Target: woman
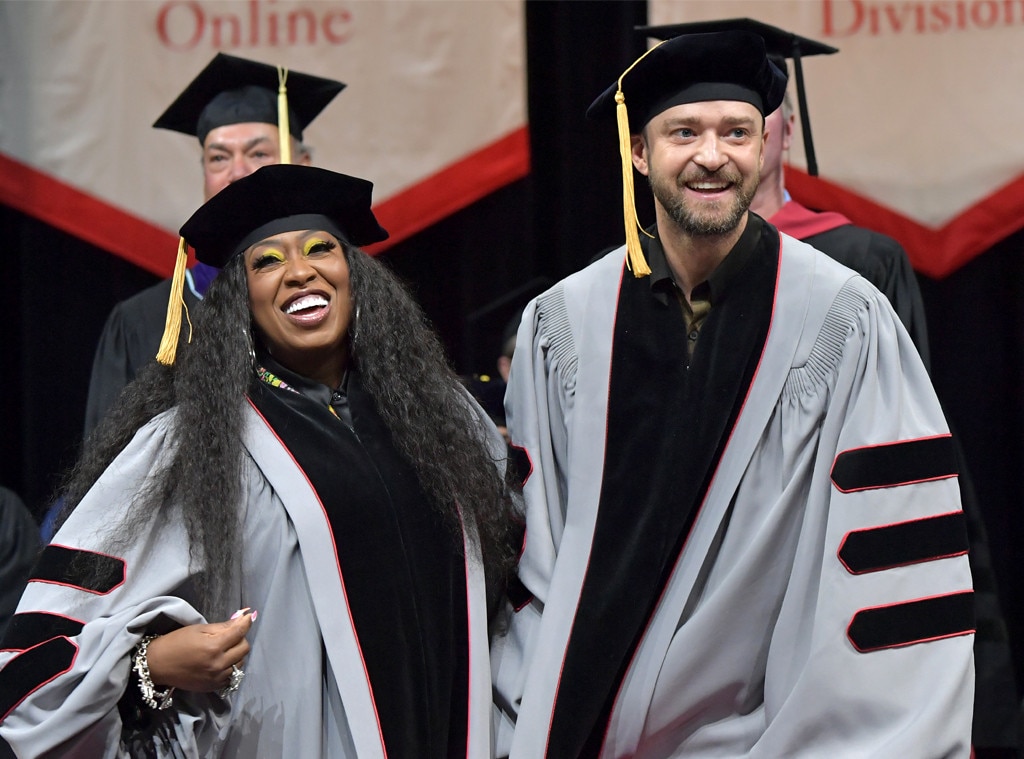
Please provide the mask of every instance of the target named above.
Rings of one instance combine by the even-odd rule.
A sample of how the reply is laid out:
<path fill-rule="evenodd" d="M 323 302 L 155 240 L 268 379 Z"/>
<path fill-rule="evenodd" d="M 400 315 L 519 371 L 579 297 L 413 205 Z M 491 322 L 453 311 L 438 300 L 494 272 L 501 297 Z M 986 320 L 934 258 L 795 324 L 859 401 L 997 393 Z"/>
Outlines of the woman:
<path fill-rule="evenodd" d="M 72 474 L 66 496 L 73 509 L 37 568 L 0 652 L 0 735 L 30 756 L 256 756 L 261 757 L 486 756 L 490 749 L 485 582 L 497 589 L 512 558 L 510 534 L 517 512 L 503 478 L 504 450 L 500 437 L 445 365 L 439 344 L 413 302 L 385 269 L 355 247 L 385 238 L 370 209 L 370 183 L 312 167 L 280 165 L 263 168 L 214 195 L 181 229 L 200 261 L 223 268 L 195 316 L 193 340 L 172 367 L 153 364 L 140 376 Z"/>

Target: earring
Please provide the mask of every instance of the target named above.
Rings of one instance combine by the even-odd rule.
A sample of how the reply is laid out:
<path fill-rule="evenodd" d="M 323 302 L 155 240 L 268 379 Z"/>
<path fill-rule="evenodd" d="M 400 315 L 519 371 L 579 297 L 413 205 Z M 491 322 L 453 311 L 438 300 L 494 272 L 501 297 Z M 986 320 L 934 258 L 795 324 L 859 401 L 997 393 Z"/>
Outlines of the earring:
<path fill-rule="evenodd" d="M 354 358 L 356 353 L 357 337 L 359 329 L 360 311 L 360 307 L 359 303 L 356 303 L 351 327 L 349 331 L 350 349 L 350 357 Z"/>
<path fill-rule="evenodd" d="M 254 348 L 254 345 L 249 328 L 243 327 L 242 331 L 252 367 L 255 369 L 257 368 L 257 360 Z"/>

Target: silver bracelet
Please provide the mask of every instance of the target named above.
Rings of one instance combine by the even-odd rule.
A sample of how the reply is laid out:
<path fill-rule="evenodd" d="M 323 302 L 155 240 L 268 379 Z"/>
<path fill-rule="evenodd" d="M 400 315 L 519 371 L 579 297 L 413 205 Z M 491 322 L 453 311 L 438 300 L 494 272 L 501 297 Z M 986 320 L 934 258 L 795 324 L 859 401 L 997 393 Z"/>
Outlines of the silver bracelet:
<path fill-rule="evenodd" d="M 152 709 L 163 710 L 170 708 L 174 702 L 172 696 L 174 688 L 170 687 L 162 692 L 157 691 L 151 677 L 147 657 L 148 645 L 158 636 L 154 634 L 146 634 L 136 646 L 133 657 L 133 669 L 138 676 L 140 689 L 143 702 Z"/>

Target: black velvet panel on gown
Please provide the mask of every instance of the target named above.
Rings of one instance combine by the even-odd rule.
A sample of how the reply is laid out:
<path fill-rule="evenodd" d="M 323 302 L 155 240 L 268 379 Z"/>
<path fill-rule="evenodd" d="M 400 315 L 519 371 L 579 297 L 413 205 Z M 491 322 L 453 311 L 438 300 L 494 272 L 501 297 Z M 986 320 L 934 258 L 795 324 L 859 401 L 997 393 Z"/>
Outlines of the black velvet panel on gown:
<path fill-rule="evenodd" d="M 757 367 L 770 324 L 778 262 L 779 237 L 773 228 L 751 217 L 752 255 L 714 300 L 688 367 L 686 324 L 678 301 L 655 298 L 649 280 L 624 272 L 614 328 L 607 436 L 601 497 L 590 559 L 559 685 L 549 744 L 550 757 L 592 757 L 599 753 L 618 687 L 688 534 Z"/>
<path fill-rule="evenodd" d="M 251 392 L 254 403 L 294 455 L 318 493 L 330 519 L 347 596 L 370 679 L 388 754 L 394 757 L 444 757 L 465 755 L 468 688 L 468 645 L 465 567 L 461 544 L 423 494 L 411 465 L 395 450 L 389 433 L 355 372 L 349 372 L 348 401 L 353 428 L 334 415 L 327 406 L 303 394 L 255 381 Z M 310 383 L 268 362 L 267 367 L 293 387 Z"/>

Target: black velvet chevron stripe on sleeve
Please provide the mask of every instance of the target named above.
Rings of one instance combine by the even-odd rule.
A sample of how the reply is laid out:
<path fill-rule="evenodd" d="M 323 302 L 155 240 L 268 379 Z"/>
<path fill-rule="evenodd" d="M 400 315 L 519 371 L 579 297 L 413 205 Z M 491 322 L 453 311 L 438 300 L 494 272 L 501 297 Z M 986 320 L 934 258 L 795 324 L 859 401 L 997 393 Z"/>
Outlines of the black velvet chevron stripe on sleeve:
<path fill-rule="evenodd" d="M 81 549 L 77 549 L 51 544 L 44 549 L 29 578 L 29 582 L 44 582 L 68 586 L 92 593 L 107 594 L 125 581 L 125 562 L 120 558 Z"/>
<path fill-rule="evenodd" d="M 839 559 L 852 574 L 861 574 L 906 565 L 966 554 L 968 550 L 968 538 L 963 511 L 958 511 L 942 515 L 850 532 L 845 538 L 838 552 Z"/>
<path fill-rule="evenodd" d="M 13 615 L 5 631 L 0 649 L 23 651 L 53 638 L 62 636 L 73 637 L 79 634 L 84 626 L 82 622 L 65 616 L 44 612 L 27 612 Z"/>
<path fill-rule="evenodd" d="M 957 472 L 956 456 L 951 436 L 944 436 L 905 441 L 844 451 L 838 455 L 832 469 L 831 478 L 836 488 L 843 492 L 890 487 L 955 476 Z"/>
<path fill-rule="evenodd" d="M 36 689 L 68 670 L 72 666 L 78 647 L 65 637 L 57 637 L 21 653 L 7 663 L 0 673 L 0 721 L 2 721 L 13 708 Z"/>
<path fill-rule="evenodd" d="M 862 610 L 855 614 L 848 628 L 848 638 L 858 651 L 867 652 L 909 645 L 972 633 L 975 631 L 975 622 L 973 590 Z"/>

